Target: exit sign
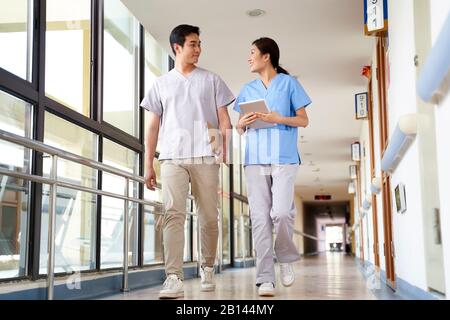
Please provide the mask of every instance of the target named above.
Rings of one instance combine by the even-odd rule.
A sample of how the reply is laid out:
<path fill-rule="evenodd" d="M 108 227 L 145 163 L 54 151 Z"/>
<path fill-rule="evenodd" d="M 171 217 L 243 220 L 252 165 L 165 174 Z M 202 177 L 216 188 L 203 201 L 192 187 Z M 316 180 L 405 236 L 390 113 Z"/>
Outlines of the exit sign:
<path fill-rule="evenodd" d="M 315 200 L 319 200 L 322 201 L 327 200 L 331 200 L 331 195 L 315 195 Z"/>

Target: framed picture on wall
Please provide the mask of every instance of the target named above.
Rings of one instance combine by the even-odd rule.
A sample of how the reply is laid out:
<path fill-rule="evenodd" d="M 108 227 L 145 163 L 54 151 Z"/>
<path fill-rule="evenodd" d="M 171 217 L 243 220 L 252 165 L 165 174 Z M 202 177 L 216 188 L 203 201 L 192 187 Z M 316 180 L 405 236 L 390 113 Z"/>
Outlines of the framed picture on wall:
<path fill-rule="evenodd" d="M 398 213 L 404 213 L 406 210 L 407 209 L 406 204 L 406 197 L 405 188 L 404 184 L 400 183 L 394 188 L 395 197 L 396 209 Z"/>
<path fill-rule="evenodd" d="M 357 166 L 355 165 L 350 165 L 349 168 L 350 179 L 356 179 L 357 177 Z"/>
<path fill-rule="evenodd" d="M 356 142 L 351 145 L 351 156 L 353 161 L 360 161 L 360 143 L 358 142 Z"/>
<path fill-rule="evenodd" d="M 369 93 L 365 92 L 363 93 L 359 93 L 355 95 L 355 116 L 357 120 L 362 119 L 367 119 L 368 117 L 368 94 Z"/>

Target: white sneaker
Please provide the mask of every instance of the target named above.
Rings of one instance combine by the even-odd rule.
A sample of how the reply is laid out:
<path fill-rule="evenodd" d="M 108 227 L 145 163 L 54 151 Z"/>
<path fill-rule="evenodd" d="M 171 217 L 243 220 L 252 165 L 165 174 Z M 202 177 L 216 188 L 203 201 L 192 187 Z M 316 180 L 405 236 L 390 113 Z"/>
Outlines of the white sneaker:
<path fill-rule="evenodd" d="M 216 286 L 215 287 L 214 278 L 214 267 L 202 267 L 200 271 L 201 279 L 201 291 L 214 291 Z"/>
<path fill-rule="evenodd" d="M 166 279 L 163 285 L 162 289 L 159 293 L 159 298 L 162 299 L 175 299 L 179 297 L 184 297 L 183 281 L 179 279 L 177 275 L 173 274 L 170 274 Z"/>
<path fill-rule="evenodd" d="M 268 296 L 272 297 L 275 295 L 275 291 L 273 283 L 262 283 L 259 287 L 258 292 L 259 296 Z"/>
<path fill-rule="evenodd" d="M 283 286 L 287 287 L 291 286 L 294 282 L 295 280 L 295 276 L 292 264 L 288 263 L 280 263 L 280 270 L 281 282 Z"/>

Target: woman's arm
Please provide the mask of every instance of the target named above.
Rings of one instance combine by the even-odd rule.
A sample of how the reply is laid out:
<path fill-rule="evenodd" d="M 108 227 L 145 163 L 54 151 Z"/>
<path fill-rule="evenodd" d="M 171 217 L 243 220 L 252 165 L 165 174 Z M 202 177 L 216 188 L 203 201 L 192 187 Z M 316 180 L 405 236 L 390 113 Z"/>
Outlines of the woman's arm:
<path fill-rule="evenodd" d="M 260 119 L 266 122 L 272 123 L 283 124 L 288 126 L 297 127 L 308 127 L 309 121 L 305 108 L 301 108 L 296 111 L 296 116 L 290 117 L 284 117 L 276 112 L 266 113 L 256 113 L 256 116 Z"/>
<path fill-rule="evenodd" d="M 241 135 L 246 131 L 246 127 L 251 124 L 257 120 L 257 116 L 256 114 L 252 112 L 253 113 L 241 114 L 238 122 L 236 128 L 239 134 Z"/>

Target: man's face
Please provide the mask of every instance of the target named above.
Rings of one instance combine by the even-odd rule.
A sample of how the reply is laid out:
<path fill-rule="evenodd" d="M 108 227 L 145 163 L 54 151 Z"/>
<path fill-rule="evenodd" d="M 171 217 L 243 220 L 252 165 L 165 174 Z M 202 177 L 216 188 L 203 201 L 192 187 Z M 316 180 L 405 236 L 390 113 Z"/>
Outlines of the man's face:
<path fill-rule="evenodd" d="M 175 43 L 175 48 L 177 59 L 179 59 L 185 63 L 194 64 L 198 62 L 201 51 L 201 42 L 198 35 L 193 33 L 185 37 L 185 42 L 183 47 Z"/>

